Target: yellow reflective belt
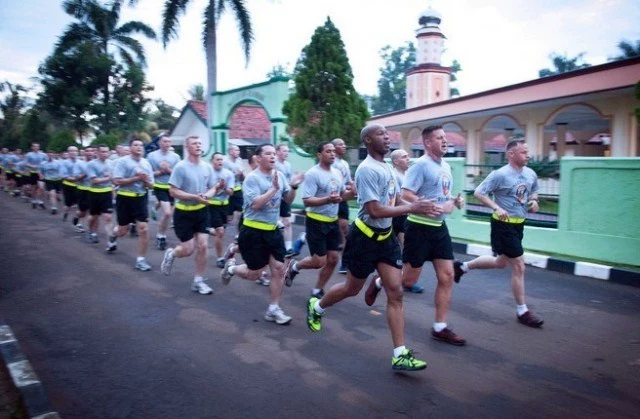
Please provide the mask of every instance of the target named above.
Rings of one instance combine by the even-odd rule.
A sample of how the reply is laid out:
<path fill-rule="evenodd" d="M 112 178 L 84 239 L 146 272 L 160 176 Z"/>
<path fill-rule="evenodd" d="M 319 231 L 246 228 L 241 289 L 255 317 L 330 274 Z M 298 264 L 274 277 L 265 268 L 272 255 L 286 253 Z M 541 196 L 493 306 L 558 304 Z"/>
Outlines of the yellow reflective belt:
<path fill-rule="evenodd" d="M 63 180 L 63 185 L 64 185 L 72 187 L 77 187 L 77 186 L 74 182 L 66 180 Z"/>
<path fill-rule="evenodd" d="M 240 185 L 236 185 L 235 187 L 234 185 L 233 191 L 235 192 L 237 191 L 241 191 L 242 190 L 242 186 Z"/>
<path fill-rule="evenodd" d="M 443 225 L 443 221 L 439 220 L 435 220 L 430 218 L 417 215 L 413 214 L 409 214 L 407 218 L 408 221 L 419 224 L 436 227 L 439 227 Z"/>
<path fill-rule="evenodd" d="M 355 223 L 359 230 L 365 234 L 368 237 L 375 240 L 380 241 L 386 240 L 392 233 L 392 229 L 390 227 L 389 231 L 381 234 L 374 231 L 361 220 L 358 218 L 356 218 Z"/>
<path fill-rule="evenodd" d="M 215 200 L 212 199 L 207 202 L 212 205 L 219 206 L 228 205 L 229 203 L 229 201 L 227 200 L 223 201 Z"/>
<path fill-rule="evenodd" d="M 243 225 L 253 228 L 266 231 L 272 231 L 276 229 L 278 225 L 274 224 L 271 224 L 253 220 L 248 219 L 244 218 L 246 219 L 243 219 Z"/>
<path fill-rule="evenodd" d="M 307 212 L 307 216 L 312 219 L 322 222 L 333 222 L 338 220 L 338 216 L 331 217 L 324 215 L 316 213 L 311 212 Z"/>
<path fill-rule="evenodd" d="M 117 195 L 129 197 L 141 197 L 145 195 L 146 194 L 142 194 L 129 191 L 122 190 L 118 190 L 117 193 Z"/>
<path fill-rule="evenodd" d="M 499 221 L 512 224 L 520 224 L 525 222 L 525 218 L 515 217 L 509 217 L 509 218 L 505 220 L 501 220 L 495 212 L 492 214 L 492 218 L 498 221 Z"/>
<path fill-rule="evenodd" d="M 170 189 L 170 185 L 168 184 L 164 184 L 154 183 L 153 187 L 159 189 L 168 190 Z"/>
<path fill-rule="evenodd" d="M 85 191 L 89 191 L 90 187 L 89 187 L 82 185 L 77 185 L 77 189 L 80 190 Z"/>
<path fill-rule="evenodd" d="M 111 187 L 89 187 L 88 190 L 93 193 L 101 193 L 112 192 L 113 188 Z"/>
<path fill-rule="evenodd" d="M 196 211 L 205 208 L 205 204 L 201 204 L 189 205 L 182 203 L 176 203 L 174 207 L 183 211 Z"/>
<path fill-rule="evenodd" d="M 40 172 L 37 170 L 30 170 L 30 173 L 33 174 L 37 174 Z"/>

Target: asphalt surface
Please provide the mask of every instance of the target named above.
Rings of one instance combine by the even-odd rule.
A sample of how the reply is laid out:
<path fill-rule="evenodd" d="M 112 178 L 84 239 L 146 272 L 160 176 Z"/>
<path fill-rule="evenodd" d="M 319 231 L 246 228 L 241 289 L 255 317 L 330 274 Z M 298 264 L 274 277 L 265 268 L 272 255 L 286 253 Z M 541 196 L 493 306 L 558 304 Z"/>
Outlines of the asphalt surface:
<path fill-rule="evenodd" d="M 0 197 L 0 316 L 10 325 L 48 394 L 53 408 L 64 418 L 387 418 L 638 417 L 640 406 L 640 289 L 527 267 L 527 295 L 529 307 L 546 321 L 543 329 L 531 329 L 517 323 L 508 271 L 477 271 L 465 276 L 455 290 L 448 320 L 451 327 L 467 339 L 467 347 L 456 347 L 432 340 L 427 333 L 433 321 L 433 269 L 427 265 L 420 281 L 426 293 L 405 295 L 406 344 L 430 364 L 426 370 L 414 373 L 394 373 L 390 366 L 392 348 L 385 318 L 384 293 L 372 308 L 365 306 L 362 294 L 328 309 L 321 333 L 310 333 L 305 322 L 305 306 L 316 272 L 304 270 L 284 293 L 281 306 L 294 319 L 289 327 L 263 321 L 268 288 L 234 278 L 228 287 L 221 285 L 211 248 L 208 275 L 215 294 L 206 297 L 190 292 L 193 259 L 176 260 L 172 276 L 166 277 L 159 272 L 162 253 L 151 247 L 148 258 L 154 270 L 146 273 L 133 270 L 135 239 L 121 238 L 116 254 L 105 254 L 104 237 L 99 245 L 88 245 L 59 215 L 54 216 L 2 193 Z M 344 278 L 335 273 L 331 284 Z M 232 226 L 227 241 L 236 233 Z M 168 240 L 175 246 L 173 233 Z"/>

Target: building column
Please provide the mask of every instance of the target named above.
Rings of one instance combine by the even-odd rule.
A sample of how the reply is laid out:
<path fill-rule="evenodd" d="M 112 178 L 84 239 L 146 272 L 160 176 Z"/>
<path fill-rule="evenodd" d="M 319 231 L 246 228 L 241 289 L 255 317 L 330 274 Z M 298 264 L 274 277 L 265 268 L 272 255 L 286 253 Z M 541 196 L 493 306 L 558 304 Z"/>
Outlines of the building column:
<path fill-rule="evenodd" d="M 567 123 L 561 122 L 556 124 L 556 128 L 557 140 L 556 145 L 557 159 L 559 160 L 563 157 L 565 153 L 566 143 L 566 129 Z"/>

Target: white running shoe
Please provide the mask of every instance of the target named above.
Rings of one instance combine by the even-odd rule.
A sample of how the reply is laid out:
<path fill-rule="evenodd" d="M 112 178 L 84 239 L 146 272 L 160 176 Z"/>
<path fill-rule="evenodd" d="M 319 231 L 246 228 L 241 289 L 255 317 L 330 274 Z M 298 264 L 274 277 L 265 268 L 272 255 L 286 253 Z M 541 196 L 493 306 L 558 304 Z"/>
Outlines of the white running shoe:
<path fill-rule="evenodd" d="M 232 266 L 235 266 L 235 260 L 233 259 L 229 259 L 225 264 L 223 269 L 221 271 L 221 280 L 224 286 L 228 285 L 233 275 L 228 272 L 228 268 Z"/>
<path fill-rule="evenodd" d="M 192 283 L 191 290 L 194 292 L 198 293 L 202 295 L 207 295 L 212 294 L 213 291 L 211 287 L 210 287 L 203 281 L 195 281 Z"/>
<path fill-rule="evenodd" d="M 284 313 L 280 307 L 277 307 L 274 311 L 267 310 L 264 317 L 266 321 L 274 322 L 279 325 L 285 325 L 291 322 L 292 317 L 288 316 Z"/>
<path fill-rule="evenodd" d="M 139 270 L 144 272 L 152 270 L 150 264 L 145 260 L 147 259 L 136 260 L 135 268 Z"/>
<path fill-rule="evenodd" d="M 161 265 L 161 272 L 166 276 L 170 275 L 175 257 L 173 254 L 173 248 L 169 248 L 165 251 L 164 256 Z"/>

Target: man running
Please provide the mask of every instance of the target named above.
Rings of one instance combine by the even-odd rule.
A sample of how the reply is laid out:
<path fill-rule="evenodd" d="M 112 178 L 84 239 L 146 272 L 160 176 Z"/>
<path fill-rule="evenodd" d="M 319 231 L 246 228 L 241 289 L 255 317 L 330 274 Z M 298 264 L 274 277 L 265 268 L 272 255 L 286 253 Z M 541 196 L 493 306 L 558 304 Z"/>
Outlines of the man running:
<path fill-rule="evenodd" d="M 185 144 L 187 159 L 181 161 L 175 166 L 169 179 L 170 188 L 169 192 L 176 200 L 174 215 L 174 231 L 181 243 L 175 248 L 166 249 L 161 266 L 161 270 L 164 275 L 170 275 L 175 259 L 188 257 L 196 251 L 195 262 L 195 276 L 191 287 L 192 291 L 204 295 L 212 294 L 212 289 L 205 283 L 204 274 L 206 269 L 208 237 L 208 218 L 207 207 L 209 200 L 215 193 L 217 184 L 214 179 L 212 166 L 201 160 L 202 148 L 202 142 L 196 135 L 185 138 Z"/>
<path fill-rule="evenodd" d="M 39 170 L 41 178 L 44 182 L 45 187 L 44 188 L 47 194 L 49 195 L 50 209 L 52 215 L 57 214 L 57 210 L 58 193 L 60 193 L 62 185 L 61 180 L 61 161 L 55 158 L 55 153 L 49 151 L 47 154 L 47 161 L 41 163 Z"/>
<path fill-rule="evenodd" d="M 177 163 L 181 160 L 179 155 L 170 151 L 171 143 L 170 136 L 164 135 L 159 140 L 160 149 L 149 153 L 147 158 L 154 172 L 154 179 L 153 191 L 162 212 L 158 225 L 155 246 L 160 250 L 164 251 L 166 248 L 166 232 L 169 226 L 174 209 L 174 198 L 169 194 L 170 186 L 168 182 L 173 169 Z"/>
<path fill-rule="evenodd" d="M 335 159 L 335 148 L 333 144 L 328 142 L 319 144 L 316 151 L 319 163 L 306 172 L 302 188 L 302 198 L 306 212 L 306 239 L 308 243 L 310 255 L 297 262 L 291 258 L 285 273 L 285 285 L 291 286 L 294 279 L 301 269 L 320 269 L 317 281 L 311 292 L 312 297 L 321 298 L 324 294 L 324 287 L 329 280 L 337 264 L 342 244 L 342 239 L 338 219 L 338 206 L 342 202 L 354 197 L 353 190 L 345 192 L 344 181 L 341 173 L 332 166 Z"/>
<path fill-rule="evenodd" d="M 89 225 L 89 241 L 92 243 L 98 243 L 99 241 L 97 233 L 99 225 L 99 219 L 102 216 L 107 237 L 111 236 L 113 229 L 113 221 L 112 217 L 113 209 L 112 198 L 113 186 L 112 181 L 113 167 L 112 169 L 113 162 L 109 159 L 110 151 L 108 146 L 102 144 L 97 146 L 97 158 L 90 161 L 87 165 L 87 175 L 90 185 L 88 190 L 89 200 L 89 212 L 90 216 Z"/>
<path fill-rule="evenodd" d="M 25 162 L 26 170 L 25 174 L 26 178 L 26 185 L 28 185 L 28 192 L 31 196 L 32 209 L 39 207 L 45 210 L 45 206 L 41 198 L 41 195 L 44 191 L 39 188 L 38 182 L 40 177 L 39 168 L 42 163 L 48 160 L 48 158 L 46 154 L 40 150 L 40 144 L 34 141 L 31 145 L 31 151 L 25 155 Z"/>
<path fill-rule="evenodd" d="M 78 156 L 78 148 L 75 146 L 70 146 L 67 148 L 68 158 L 62 161 L 61 167 L 61 171 L 63 194 L 64 206 L 63 221 L 66 221 L 72 207 L 77 205 L 77 186 L 73 172 L 74 167 Z M 78 223 L 78 219 L 74 217 L 73 222 L 74 228 Z"/>
<path fill-rule="evenodd" d="M 241 213 L 243 206 L 242 182 L 244 181 L 244 175 L 242 161 L 240 157 L 240 148 L 236 145 L 229 145 L 228 150 L 228 154 L 224 161 L 224 167 L 232 172 L 235 178 L 232 196 L 230 198 L 229 217 L 228 222 L 231 223 L 236 213 Z"/>
<path fill-rule="evenodd" d="M 112 252 L 117 249 L 117 238 L 126 235 L 129 229 L 129 225 L 134 222 L 137 227 L 138 237 L 138 247 L 135 268 L 141 271 L 150 271 L 151 267 L 145 258 L 148 248 L 149 235 L 148 230 L 148 200 L 147 189 L 152 189 L 154 180 L 153 170 L 147 160 L 143 158 L 144 145 L 141 139 L 132 138 L 129 145 L 130 154 L 120 159 L 115 165 L 113 177 L 113 183 L 119 187 L 117 192 L 116 203 L 117 225 L 109 239 L 107 251 Z"/>
<path fill-rule="evenodd" d="M 348 162 L 344 160 L 347 150 L 344 140 L 340 138 L 332 139 L 332 144 L 334 145 L 336 157 L 334 162 L 333 167 L 340 171 L 343 178 L 346 190 L 349 190 L 353 185 L 350 167 Z M 338 220 L 343 244 L 345 240 L 348 232 L 348 230 L 350 211 L 349 206 L 347 201 L 343 201 L 339 203 Z M 339 273 L 343 274 L 347 274 L 347 268 L 343 260 L 340 262 Z"/>
<path fill-rule="evenodd" d="M 524 282 L 525 266 L 522 243 L 525 219 L 529 211 L 534 213 L 539 210 L 537 174 L 526 166 L 529 160 L 528 147 L 524 139 L 513 139 L 507 143 L 506 150 L 508 164 L 492 172 L 476 189 L 474 195 L 479 201 L 493 210 L 491 221 L 491 246 L 495 256 L 480 256 L 468 262 L 455 261 L 455 282 L 459 282 L 463 274 L 474 269 L 490 269 L 511 267 L 511 286 L 516 303 L 517 320 L 524 325 L 536 328 L 541 327 L 544 321 L 530 311 L 525 301 L 525 286 Z M 489 198 L 492 193 L 494 198 Z"/>
<path fill-rule="evenodd" d="M 296 191 L 305 176 L 299 174 L 293 175 L 290 184 L 281 172 L 275 170 L 276 154 L 274 146 L 270 144 L 262 144 L 256 150 L 258 168 L 247 175 L 243 185 L 244 213 L 242 227 L 239 234 L 238 242 L 245 264 L 236 266 L 234 259 L 229 259 L 221 273 L 221 279 L 224 285 L 228 285 L 232 277 L 236 275 L 243 279 L 255 281 L 260 277 L 263 268 L 268 265 L 271 271 L 270 294 L 270 302 L 264 318 L 268 321 L 283 325 L 290 323 L 291 317 L 286 315 L 280 307 L 279 303 L 283 288 L 283 284 L 285 249 L 283 236 L 278 229 L 277 225 L 281 201 L 291 203 L 295 197 Z"/>
<path fill-rule="evenodd" d="M 349 232 L 343 254 L 348 270 L 346 282 L 334 285 L 321 299 L 312 296 L 307 303 L 307 325 L 312 332 L 320 332 L 322 318 L 327 308 L 347 298 L 358 295 L 370 273 L 377 269 L 387 293 L 387 318 L 393 344 L 392 368 L 396 370 L 415 371 L 425 369 L 426 363 L 414 357 L 412 351 L 405 347 L 404 336 L 403 296 L 400 267 L 401 255 L 400 248 L 391 228 L 392 217 L 411 213 L 425 215 L 435 214 L 435 205 L 428 201 L 417 201 L 407 205 L 396 205 L 399 192 L 391 167 L 384 162 L 384 156 L 389 150 L 390 142 L 388 132 L 384 126 L 375 124 L 366 126 L 361 130 L 361 140 L 367 149 L 368 156 L 358 167 L 355 176 L 355 182 L 358 195 L 359 213 Z"/>
<path fill-rule="evenodd" d="M 231 213 L 229 201 L 230 196 L 234 193 L 235 177 L 233 173 L 224 167 L 224 156 L 220 153 L 215 152 L 212 157 L 211 162 L 213 172 L 214 182 L 216 186 L 214 196 L 209 199 L 209 232 L 214 238 L 214 246 L 217 258 L 216 266 L 219 268 L 224 268 L 225 262 L 223 255 L 223 242 L 228 215 Z"/>

